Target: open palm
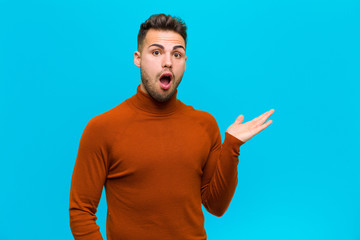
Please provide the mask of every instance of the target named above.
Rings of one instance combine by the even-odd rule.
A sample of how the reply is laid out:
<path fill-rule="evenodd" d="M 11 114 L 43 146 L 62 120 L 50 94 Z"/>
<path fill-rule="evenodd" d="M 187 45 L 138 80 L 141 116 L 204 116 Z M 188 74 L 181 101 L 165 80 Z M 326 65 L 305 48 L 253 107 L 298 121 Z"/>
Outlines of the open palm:
<path fill-rule="evenodd" d="M 225 131 L 242 141 L 245 142 L 249 140 L 254 136 L 263 130 L 267 127 L 272 123 L 272 120 L 266 121 L 274 112 L 276 110 L 272 109 L 267 112 L 266 112 L 250 121 L 243 123 L 244 117 L 245 116 L 241 115 L 235 120 L 235 122 Z"/>

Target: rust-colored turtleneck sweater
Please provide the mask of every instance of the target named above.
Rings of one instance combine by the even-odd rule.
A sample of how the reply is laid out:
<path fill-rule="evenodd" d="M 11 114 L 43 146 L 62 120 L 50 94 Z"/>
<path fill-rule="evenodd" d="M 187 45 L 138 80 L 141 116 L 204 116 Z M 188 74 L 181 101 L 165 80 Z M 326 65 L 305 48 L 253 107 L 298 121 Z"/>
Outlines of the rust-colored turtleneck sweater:
<path fill-rule="evenodd" d="M 136 94 L 112 109 L 91 119 L 85 128 L 81 138 L 71 183 L 70 204 L 70 226 L 76 240 L 95 240 L 102 239 L 95 215 L 104 185 L 105 187 L 108 210 L 107 217 L 107 240 L 195 240 L 206 239 L 201 202 L 212 215 L 221 216 L 226 211 L 234 194 L 237 183 L 237 171 L 239 147 L 244 143 L 227 132 L 222 145 L 219 129 L 215 119 L 207 112 L 196 110 L 192 107 L 184 104 L 176 98 L 176 94 L 166 103 L 158 103 L 138 88 Z"/>

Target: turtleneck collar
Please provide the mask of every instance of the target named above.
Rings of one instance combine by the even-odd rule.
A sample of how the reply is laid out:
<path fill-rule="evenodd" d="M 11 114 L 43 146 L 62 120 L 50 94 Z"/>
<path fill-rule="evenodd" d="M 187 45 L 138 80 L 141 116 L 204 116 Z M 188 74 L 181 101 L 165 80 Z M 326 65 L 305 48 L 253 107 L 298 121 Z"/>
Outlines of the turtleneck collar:
<path fill-rule="evenodd" d="M 153 99 L 149 94 L 145 93 L 140 89 L 140 84 L 137 88 L 137 93 L 128 100 L 133 104 L 133 105 L 139 109 L 150 113 L 157 114 L 167 114 L 171 113 L 175 111 L 178 105 L 178 101 L 176 97 L 177 95 L 177 89 L 174 94 L 168 101 L 164 102 L 159 102 Z"/>

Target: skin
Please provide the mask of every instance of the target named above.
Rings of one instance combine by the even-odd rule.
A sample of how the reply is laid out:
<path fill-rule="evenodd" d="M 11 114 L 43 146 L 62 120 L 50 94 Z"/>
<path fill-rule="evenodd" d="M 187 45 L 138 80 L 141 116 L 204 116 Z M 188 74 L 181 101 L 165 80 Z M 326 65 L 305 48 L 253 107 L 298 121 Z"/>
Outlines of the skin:
<path fill-rule="evenodd" d="M 147 33 L 143 43 L 139 50 L 134 53 L 134 64 L 138 67 L 140 67 L 141 73 L 141 83 L 140 87 L 142 91 L 148 94 L 156 100 L 160 102 L 164 102 L 168 100 L 172 97 L 181 81 L 185 70 L 187 57 L 185 55 L 185 42 L 181 35 L 173 31 L 166 31 L 150 29 Z M 162 89 L 160 85 L 160 76 L 165 72 L 172 73 L 172 79 L 170 89 Z"/>
<path fill-rule="evenodd" d="M 148 94 L 157 101 L 161 102 L 165 102 L 173 96 L 182 79 L 186 67 L 185 42 L 181 35 L 173 31 L 169 31 L 150 29 L 147 33 L 143 43 L 139 50 L 134 53 L 134 64 L 141 69 L 141 81 L 140 88 L 143 92 Z M 269 126 L 272 122 L 272 120 L 267 121 L 269 117 L 276 111 L 272 109 L 249 121 L 243 124 L 244 116 L 240 115 L 233 124 L 228 127 L 227 132 L 242 141 L 246 142 Z M 165 72 L 170 72 L 173 77 L 170 88 L 168 89 L 162 89 L 160 85 L 160 76 Z"/>

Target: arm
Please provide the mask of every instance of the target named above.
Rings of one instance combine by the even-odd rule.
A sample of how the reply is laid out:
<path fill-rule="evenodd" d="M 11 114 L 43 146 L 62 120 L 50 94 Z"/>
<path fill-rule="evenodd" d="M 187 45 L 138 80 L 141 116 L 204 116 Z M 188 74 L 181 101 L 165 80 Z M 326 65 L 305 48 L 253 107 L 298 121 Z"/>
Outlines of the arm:
<path fill-rule="evenodd" d="M 209 213 L 219 217 L 223 215 L 227 209 L 231 201 L 236 189 L 238 179 L 237 178 L 237 170 L 239 151 L 240 146 L 245 143 L 225 132 L 225 139 L 222 145 L 221 140 L 220 133 L 216 124 L 217 130 L 214 144 L 211 150 L 203 172 L 201 187 L 201 191 L 202 203 Z"/>
<path fill-rule="evenodd" d="M 227 209 L 231 201 L 235 191 L 238 179 L 237 178 L 237 170 L 239 151 L 240 146 L 270 125 L 272 121 L 265 122 L 274 111 L 273 109 L 246 123 L 242 124 L 244 116 L 240 115 L 232 125 L 227 130 L 225 134 L 225 140 L 221 146 L 220 132 L 215 121 L 216 127 L 213 127 L 213 133 L 215 130 L 215 141 L 210 151 L 209 156 L 203 171 L 201 187 L 201 192 L 202 202 L 205 208 L 212 214 L 219 217 L 223 215 Z"/>
<path fill-rule="evenodd" d="M 101 130 L 93 119 L 87 124 L 80 141 L 79 148 L 73 173 L 72 178 L 70 196 L 70 204 L 69 208 L 70 220 L 70 225 L 74 238 L 78 240 L 101 240 L 103 239 L 99 230 L 99 227 L 96 223 L 97 216 L 95 215 L 105 181 L 107 171 L 105 143 L 102 139 Z"/>

